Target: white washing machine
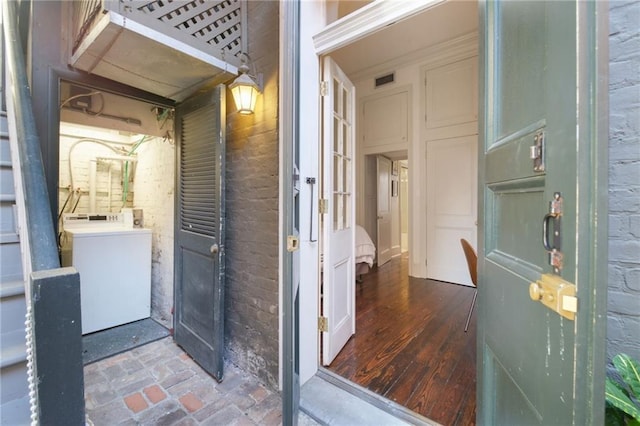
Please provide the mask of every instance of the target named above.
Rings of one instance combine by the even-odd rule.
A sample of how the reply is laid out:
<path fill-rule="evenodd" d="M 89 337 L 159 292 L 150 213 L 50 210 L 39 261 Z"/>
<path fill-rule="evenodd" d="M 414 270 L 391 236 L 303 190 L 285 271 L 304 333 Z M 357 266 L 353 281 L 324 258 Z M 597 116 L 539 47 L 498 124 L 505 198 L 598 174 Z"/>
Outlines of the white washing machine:
<path fill-rule="evenodd" d="M 74 266 L 80 274 L 82 333 L 85 334 L 150 317 L 151 267 L 151 230 L 125 226 L 123 214 L 65 214 L 63 218 L 62 253 L 62 266 Z"/>

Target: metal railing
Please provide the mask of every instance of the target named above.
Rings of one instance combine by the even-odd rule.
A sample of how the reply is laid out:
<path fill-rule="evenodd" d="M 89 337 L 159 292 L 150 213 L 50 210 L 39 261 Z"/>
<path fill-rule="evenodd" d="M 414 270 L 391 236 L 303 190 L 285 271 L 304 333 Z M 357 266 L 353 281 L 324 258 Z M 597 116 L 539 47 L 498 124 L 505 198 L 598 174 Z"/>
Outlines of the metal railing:
<path fill-rule="evenodd" d="M 21 230 L 21 237 L 28 233 L 28 242 L 31 261 L 31 269 L 35 271 L 60 267 L 54 228 L 51 214 L 39 140 L 36 129 L 20 36 L 17 26 L 17 9 L 16 2 L 6 1 L 3 5 L 5 39 L 6 71 L 7 82 L 5 88 L 7 96 L 7 106 L 9 114 L 9 128 L 14 130 L 18 141 L 19 166 L 21 170 L 27 228 Z"/>
<path fill-rule="evenodd" d="M 31 407 L 31 425 L 50 424 L 82 425 L 85 421 L 80 305 L 80 276 L 74 268 L 60 268 L 56 238 L 47 189 L 40 144 L 35 125 L 35 120 L 26 71 L 18 20 L 17 1 L 2 1 L 3 50 L 6 82 L 3 87 L 6 103 L 16 189 L 17 218 L 22 249 L 24 276 L 28 277 L 25 294 L 27 305 L 26 334 L 28 376 Z"/>

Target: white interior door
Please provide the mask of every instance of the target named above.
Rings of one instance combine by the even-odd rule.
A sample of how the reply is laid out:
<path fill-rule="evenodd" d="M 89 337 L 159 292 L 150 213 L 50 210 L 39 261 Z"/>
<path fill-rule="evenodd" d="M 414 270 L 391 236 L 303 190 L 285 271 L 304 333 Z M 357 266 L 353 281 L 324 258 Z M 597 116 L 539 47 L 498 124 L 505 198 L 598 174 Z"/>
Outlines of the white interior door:
<path fill-rule="evenodd" d="M 427 146 L 427 278 L 472 286 L 467 266 L 460 242 L 461 238 L 467 239 L 475 248 L 477 237 L 477 135 L 464 137 L 429 141 Z"/>
<path fill-rule="evenodd" d="M 323 197 L 328 205 L 323 221 L 323 292 L 322 315 L 326 321 L 326 330 L 322 334 L 322 361 L 324 365 L 329 365 L 355 331 L 355 250 L 354 149 L 355 87 L 330 57 L 324 59 L 323 79 L 326 85 L 326 93 L 323 97 Z"/>
<path fill-rule="evenodd" d="M 390 196 L 391 194 L 391 162 L 388 158 L 378 155 L 377 160 L 377 245 L 376 249 L 378 254 L 377 259 L 378 266 L 382 265 L 390 260 L 392 256 L 392 235 L 391 204 Z"/>

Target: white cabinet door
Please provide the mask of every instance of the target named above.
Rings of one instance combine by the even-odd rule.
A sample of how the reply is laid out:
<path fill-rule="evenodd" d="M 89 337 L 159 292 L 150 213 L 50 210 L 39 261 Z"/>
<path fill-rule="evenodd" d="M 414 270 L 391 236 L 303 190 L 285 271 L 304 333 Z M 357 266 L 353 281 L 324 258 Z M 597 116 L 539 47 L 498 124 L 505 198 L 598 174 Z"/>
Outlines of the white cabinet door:
<path fill-rule="evenodd" d="M 466 239 L 476 248 L 477 188 L 477 135 L 464 137 L 427 142 L 427 278 L 462 284 L 471 285 L 469 273 L 460 243 L 461 238 Z"/>

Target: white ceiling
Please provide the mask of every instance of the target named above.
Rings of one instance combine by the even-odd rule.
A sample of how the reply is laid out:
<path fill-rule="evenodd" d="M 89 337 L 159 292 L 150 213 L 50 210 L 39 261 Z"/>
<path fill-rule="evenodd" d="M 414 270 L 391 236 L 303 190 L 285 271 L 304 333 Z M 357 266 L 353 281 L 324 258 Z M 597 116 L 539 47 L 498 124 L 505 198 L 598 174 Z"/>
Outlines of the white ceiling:
<path fill-rule="evenodd" d="M 450 39 L 477 31 L 478 25 L 477 1 L 461 0 L 450 0 L 415 16 L 394 24 L 366 38 L 345 47 L 331 54 L 332 58 L 336 61 L 347 75 L 361 72 L 373 66 L 383 64 L 443 42 Z"/>

